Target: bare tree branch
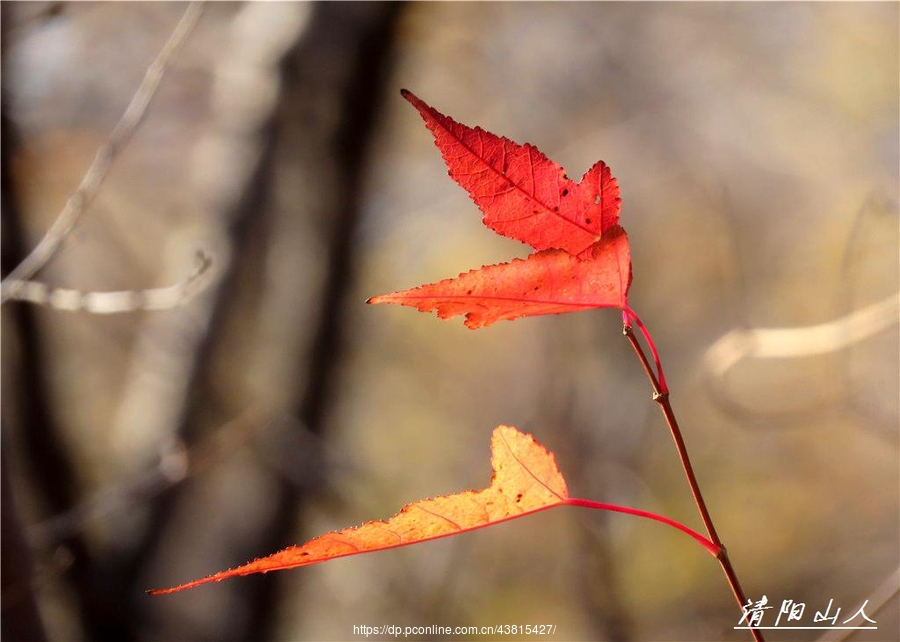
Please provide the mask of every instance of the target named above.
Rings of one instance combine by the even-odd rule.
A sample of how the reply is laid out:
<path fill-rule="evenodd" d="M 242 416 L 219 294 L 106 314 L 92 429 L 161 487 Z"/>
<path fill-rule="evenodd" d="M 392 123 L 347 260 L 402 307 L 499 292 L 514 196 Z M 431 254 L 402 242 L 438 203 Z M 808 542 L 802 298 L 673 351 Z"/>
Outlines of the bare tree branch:
<path fill-rule="evenodd" d="M 75 311 L 81 310 L 96 314 L 111 314 L 144 310 L 170 310 L 185 304 L 209 283 L 211 275 L 212 257 L 201 250 L 197 254 L 197 267 L 188 277 L 177 283 L 166 287 L 150 289 L 102 292 L 83 292 L 73 289 L 53 288 L 44 283 L 33 281 L 10 281 L 9 299 L 27 301 L 35 304 L 46 305 L 58 310 Z"/>
<path fill-rule="evenodd" d="M 66 239 L 82 217 L 87 206 L 95 197 L 116 156 L 130 139 L 145 114 L 148 106 L 171 60 L 195 26 L 203 9 L 203 3 L 194 2 L 188 6 L 162 50 L 148 68 L 138 89 L 107 141 L 98 149 L 92 162 L 78 187 L 68 200 L 63 210 L 38 244 L 0 284 L 0 303 L 15 298 L 26 284 L 59 250 Z"/>

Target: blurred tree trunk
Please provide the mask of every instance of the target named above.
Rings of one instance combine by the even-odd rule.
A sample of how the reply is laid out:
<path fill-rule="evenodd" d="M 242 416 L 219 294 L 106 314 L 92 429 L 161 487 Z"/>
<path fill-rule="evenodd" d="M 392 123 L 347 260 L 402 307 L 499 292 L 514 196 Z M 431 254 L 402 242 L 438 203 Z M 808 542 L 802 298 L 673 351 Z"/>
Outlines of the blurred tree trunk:
<path fill-rule="evenodd" d="M 2 497 L 0 505 L 2 525 L 2 565 L 4 569 L 2 577 L 2 628 L 0 636 L 4 640 L 34 641 L 38 642 L 46 639 L 33 591 L 33 569 L 32 558 L 12 496 L 6 451 L 3 447 L 0 451 L 0 470 Z"/>
<path fill-rule="evenodd" d="M 3 308 L 3 330 L 5 372 L 2 399 L 3 426 L 1 447 L 5 451 L 12 441 L 19 447 L 12 450 L 25 456 L 16 464 L 21 467 L 37 500 L 52 514 L 61 514 L 74 508 L 83 498 L 82 486 L 52 411 L 53 406 L 45 378 L 45 355 L 33 308 L 28 304 L 11 302 Z M 76 601 L 79 624 L 91 639 L 104 640 L 108 634 L 123 642 L 133 638 L 129 624 L 118 617 L 119 613 L 108 602 L 109 596 L 98 589 L 96 561 L 83 537 L 76 533 L 57 542 L 57 550 L 64 550 L 72 563 L 62 572 Z M 4 114 L 2 138 L 2 270 L 5 276 L 26 254 L 29 249 L 24 247 L 14 187 L 9 175 L 16 136 Z M 14 493 L 4 457 L 3 493 L 4 497 L 3 522 L 4 556 L 8 555 L 7 547 L 21 547 L 15 556 L 16 565 L 3 567 L 9 570 L 28 571 L 29 545 L 14 514 Z M 18 582 L 14 589 L 30 595 L 32 578 L 13 573 Z M 32 629 L 32 634 L 38 638 L 40 629 Z M 25 606 L 25 617 L 32 610 Z"/>
<path fill-rule="evenodd" d="M 366 152 L 379 107 L 395 22 L 403 5 L 391 3 L 316 3 L 301 41 L 282 63 L 281 88 L 276 109 L 264 126 L 258 163 L 232 217 L 232 264 L 220 287 L 215 313 L 198 360 L 178 436 L 190 448 L 211 435 L 245 406 L 241 399 L 221 397 L 219 384 L 246 350 L 245 376 L 264 386 L 249 393 L 246 403 L 260 404 L 276 417 L 253 447 L 262 448 L 263 464 L 271 465 L 276 484 L 266 486 L 267 519 L 240 526 L 256 536 L 233 542 L 227 557 L 234 563 L 272 552 L 293 542 L 302 528 L 297 519 L 310 495 L 318 496 L 327 485 L 319 445 L 325 435 L 340 368 L 345 296 L 353 281 L 356 233 Z M 230 639 L 266 640 L 276 636 L 282 579 L 278 573 L 246 578 L 228 588 L 247 610 L 238 616 L 225 606 L 218 608 L 219 633 Z M 165 538 L 191 500 L 193 482 L 188 481 L 162 494 L 155 503 L 151 520 L 154 528 L 132 555 L 126 584 L 134 584 L 170 552 L 163 550 Z M 202 518 L 192 525 L 199 541 L 220 539 Z M 154 616 L 144 608 L 136 607 L 146 626 Z M 295 318 L 294 307 L 309 309 Z M 171 620 L 182 619 L 172 606 Z M 176 555 L 190 555 L 188 545 Z M 185 632 L 183 623 L 170 630 Z"/>
<path fill-rule="evenodd" d="M 352 285 L 356 264 L 356 231 L 362 205 L 362 179 L 370 138 L 382 101 L 396 22 L 402 7 L 399 3 L 324 3 L 316 5 L 309 35 L 291 61 L 284 104 L 286 119 L 311 94 L 336 107 L 337 113 L 327 115 L 338 123 L 328 138 L 320 141 L 323 158 L 333 159 L 333 166 L 325 170 L 332 173 L 331 192 L 320 206 L 326 215 L 322 221 L 326 263 L 317 314 L 305 357 L 305 386 L 298 389 L 293 413 L 298 421 L 298 427 L 321 439 L 328 429 L 328 414 L 335 398 L 343 353 L 344 310 L 346 297 Z M 265 531 L 260 551 L 266 554 L 287 546 L 302 528 L 297 519 L 308 494 L 327 480 L 316 480 L 309 486 L 300 485 L 283 476 L 275 501 L 274 521 Z M 249 633 L 259 639 L 273 638 L 277 624 L 278 594 L 283 581 L 281 574 L 259 576 L 253 598 L 253 614 Z M 323 58 L 331 61 L 330 66 L 321 65 Z"/>

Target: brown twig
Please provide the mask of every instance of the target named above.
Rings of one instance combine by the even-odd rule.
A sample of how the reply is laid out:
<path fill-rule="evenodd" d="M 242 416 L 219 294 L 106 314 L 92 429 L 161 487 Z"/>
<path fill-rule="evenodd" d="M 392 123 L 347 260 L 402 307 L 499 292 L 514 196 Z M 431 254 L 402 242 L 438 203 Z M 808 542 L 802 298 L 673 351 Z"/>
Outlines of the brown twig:
<path fill-rule="evenodd" d="M 686 476 L 693 497 L 710 540 L 722 549 L 717 557 L 739 607 L 744 608 L 748 601 L 729 558 L 728 554 L 716 531 L 692 467 L 683 437 L 669 399 L 669 393 L 661 388 L 659 381 L 630 325 L 625 325 L 623 332 L 634 350 L 654 390 L 653 398 L 659 405 L 668 425 Z M 765 642 L 762 633 L 757 629 L 749 628 L 755 642 Z"/>
<path fill-rule="evenodd" d="M 95 197 L 117 154 L 128 141 L 144 116 L 147 108 L 171 59 L 193 29 L 202 11 L 203 3 L 194 2 L 189 5 L 161 51 L 147 70 L 141 83 L 124 113 L 107 140 L 97 151 L 91 164 L 79 185 L 67 201 L 62 211 L 38 244 L 3 280 L 0 286 L 0 304 L 13 298 L 25 285 L 58 251 L 63 243 L 82 217 L 87 206 Z"/>

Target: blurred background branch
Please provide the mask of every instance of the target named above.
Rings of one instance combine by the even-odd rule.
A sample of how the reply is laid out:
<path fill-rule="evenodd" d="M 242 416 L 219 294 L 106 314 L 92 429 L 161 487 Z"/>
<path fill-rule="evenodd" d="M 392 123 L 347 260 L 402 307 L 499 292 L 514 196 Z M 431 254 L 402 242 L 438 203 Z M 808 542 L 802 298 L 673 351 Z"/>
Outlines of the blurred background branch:
<path fill-rule="evenodd" d="M 148 68 L 141 84 L 109 138 L 98 150 L 88 170 L 75 192 L 69 197 L 63 210 L 45 235 L 33 250 L 13 269 L 3 279 L 1 300 L 5 302 L 16 294 L 52 257 L 60 248 L 96 194 L 117 154 L 128 142 L 142 119 L 170 61 L 193 29 L 202 11 L 203 3 L 190 3 L 160 53 Z"/>

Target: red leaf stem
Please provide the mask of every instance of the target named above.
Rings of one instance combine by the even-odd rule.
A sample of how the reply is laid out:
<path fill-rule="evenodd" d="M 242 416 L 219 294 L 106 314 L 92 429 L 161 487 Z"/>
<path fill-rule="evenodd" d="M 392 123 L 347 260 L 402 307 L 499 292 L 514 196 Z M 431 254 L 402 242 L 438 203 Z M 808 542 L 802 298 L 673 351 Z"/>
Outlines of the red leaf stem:
<path fill-rule="evenodd" d="M 626 326 L 630 326 L 633 320 L 644 337 L 650 350 L 656 370 L 656 376 L 659 389 L 657 394 L 666 394 L 668 391 L 667 383 L 658 352 L 651 334 L 639 317 L 632 309 L 626 306 L 623 310 L 623 318 Z"/>
<path fill-rule="evenodd" d="M 721 552 L 722 548 L 701 534 L 683 524 L 665 516 L 651 512 L 623 506 L 575 498 L 570 498 L 563 503 L 567 505 L 624 513 L 635 516 L 655 520 L 677 529 L 689 535 L 702 545 L 713 557 L 718 557 Z"/>

